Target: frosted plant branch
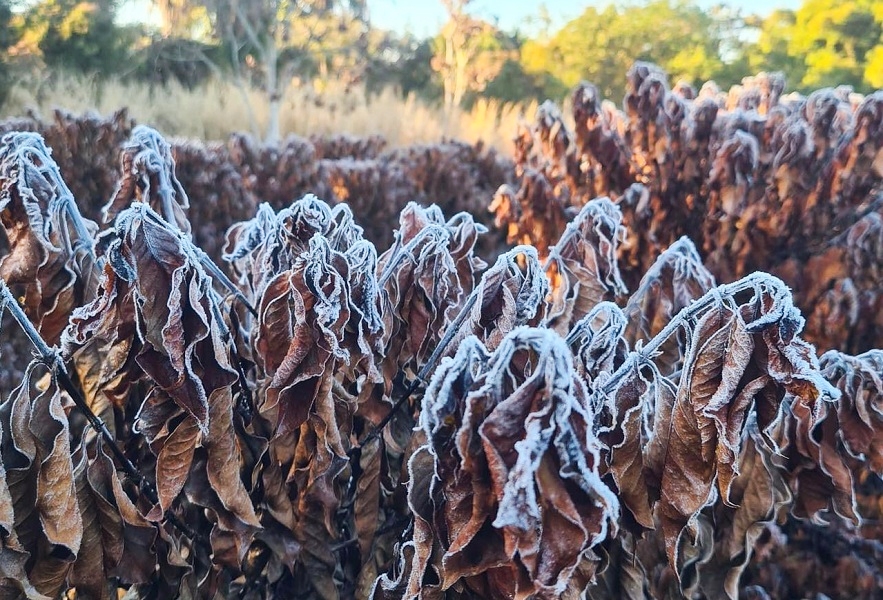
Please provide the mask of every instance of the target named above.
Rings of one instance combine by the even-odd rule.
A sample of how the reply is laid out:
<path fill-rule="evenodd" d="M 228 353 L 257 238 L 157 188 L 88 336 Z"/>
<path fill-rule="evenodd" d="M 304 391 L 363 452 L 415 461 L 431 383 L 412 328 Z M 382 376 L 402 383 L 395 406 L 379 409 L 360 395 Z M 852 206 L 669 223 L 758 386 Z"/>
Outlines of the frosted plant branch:
<path fill-rule="evenodd" d="M 128 477 L 137 484 L 149 501 L 155 505 L 159 503 L 155 488 L 138 470 L 119 447 L 103 420 L 92 411 L 71 378 L 57 348 L 50 348 L 27 317 L 4 280 L 0 279 L 0 304 L 7 309 L 37 351 L 37 359 L 51 370 L 55 380 L 71 398 L 78 409 L 83 413 L 90 425 L 100 436 L 122 467 Z M 188 526 L 177 518 L 173 513 L 167 512 L 166 517 L 171 524 L 193 541 L 200 540 L 199 536 Z"/>
<path fill-rule="evenodd" d="M 378 436 L 389 423 L 397 412 L 426 379 L 448 346 L 455 337 L 477 301 L 479 294 L 479 287 L 476 287 L 467 299 L 458 315 L 449 325 L 443 337 L 427 361 L 419 371 L 416 377 L 410 384 L 402 396 L 393 406 L 388 413 L 375 429 L 370 432 L 360 444 L 361 447 L 368 443 Z"/>
<path fill-rule="evenodd" d="M 677 330 L 706 310 L 727 299 L 731 299 L 737 294 L 751 290 L 758 290 L 764 286 L 770 288 L 774 298 L 774 309 L 747 325 L 747 332 L 755 333 L 787 317 L 798 320 L 802 324 L 803 320 L 792 301 L 790 290 L 781 279 L 764 272 L 755 272 L 733 283 L 721 285 L 711 290 L 678 313 L 661 331 L 642 347 L 630 353 L 621 366 L 604 382 L 599 391 L 604 394 L 612 394 L 629 372 L 639 364 L 651 359 L 669 337 L 675 334 Z"/>
<path fill-rule="evenodd" d="M 43 226 L 34 231 L 42 243 L 49 247 L 55 247 L 49 240 L 49 234 L 53 226 L 59 230 L 59 234 L 67 238 L 68 234 L 57 219 L 62 215 L 66 216 L 77 236 L 76 245 L 84 248 L 87 253 L 94 258 L 94 240 L 84 220 L 72 193 L 62 178 L 59 167 L 51 157 L 51 152 L 40 135 L 32 132 L 17 132 L 4 135 L 0 156 L 2 162 L 3 175 L 17 180 L 24 207 L 30 218 Z M 42 207 L 38 205 L 33 186 L 41 183 L 48 186 L 53 196 L 48 206 Z M 43 218 L 44 214 L 48 214 L 48 221 Z M 6 172 L 14 169 L 15 174 Z"/>
<path fill-rule="evenodd" d="M 382 289 L 394 272 L 396 268 L 404 258 L 411 256 L 414 250 L 425 238 L 432 237 L 439 240 L 445 238 L 449 235 L 444 227 L 436 224 L 431 224 L 418 232 L 406 245 L 402 246 L 400 235 L 397 243 L 396 248 L 388 262 L 384 265 L 384 269 L 378 281 L 378 286 Z"/>

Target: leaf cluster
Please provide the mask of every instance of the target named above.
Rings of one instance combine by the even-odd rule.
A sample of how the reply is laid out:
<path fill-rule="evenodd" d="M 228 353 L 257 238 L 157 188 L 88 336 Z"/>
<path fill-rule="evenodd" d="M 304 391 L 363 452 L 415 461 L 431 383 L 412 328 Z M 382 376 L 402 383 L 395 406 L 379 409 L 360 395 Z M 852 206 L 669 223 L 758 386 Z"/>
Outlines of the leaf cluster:
<path fill-rule="evenodd" d="M 61 346 L 30 366 L 15 392 L 0 403 L 0 583 L 4 593 L 42 599 L 74 589 L 79 596 L 105 598 L 124 590 L 131 599 L 175 596 L 440 598 L 737 597 L 742 574 L 760 540 L 788 515 L 813 523 L 861 524 L 862 483 L 883 473 L 879 352 L 854 356 L 832 351 L 820 357 L 800 336 L 804 321 L 783 281 L 761 272 L 718 286 L 689 240 L 681 239 L 659 257 L 630 297 L 620 273 L 624 212 L 607 197 L 587 201 L 548 252 L 518 245 L 489 267 L 476 252 L 486 228 L 465 211 L 446 219 L 440 207 L 404 206 L 392 246 L 382 253 L 364 235 L 349 206 L 306 196 L 280 209 L 261 203 L 253 217 L 229 228 L 223 251 L 230 278 L 192 241 L 188 197 L 178 179 L 170 148 L 152 129 L 136 128 L 121 152 L 122 177 L 104 212 L 110 221 L 101 234 L 83 218 L 40 137 L 9 133 L 0 147 L 0 217 L 11 249 L 0 261 L 11 285 L 27 285 L 22 307 L 7 293 L 0 304 Z"/>

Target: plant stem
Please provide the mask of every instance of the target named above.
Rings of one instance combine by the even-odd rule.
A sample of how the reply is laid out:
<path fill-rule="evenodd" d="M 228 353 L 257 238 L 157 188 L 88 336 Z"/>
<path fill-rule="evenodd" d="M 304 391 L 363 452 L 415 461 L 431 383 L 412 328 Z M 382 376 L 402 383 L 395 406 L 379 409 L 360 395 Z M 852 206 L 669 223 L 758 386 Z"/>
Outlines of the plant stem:
<path fill-rule="evenodd" d="M 258 313 L 255 307 L 251 305 L 247 298 L 201 248 L 197 247 L 195 244 L 191 244 L 204 268 L 217 280 L 257 319 Z"/>
<path fill-rule="evenodd" d="M 120 448 L 104 422 L 90 408 L 71 378 L 58 350 L 48 346 L 12 294 L 5 281 L 0 278 L 0 295 L 17 323 L 37 351 L 39 361 L 51 369 L 57 383 L 71 398 L 76 406 L 84 415 L 92 428 L 98 433 L 122 467 L 128 477 L 134 481 L 153 505 L 158 504 L 158 497 L 152 484 L 146 480 Z M 189 538 L 195 541 L 199 539 L 196 533 L 172 513 L 167 511 L 166 519 Z"/>
<path fill-rule="evenodd" d="M 647 360 L 655 354 L 665 341 L 687 322 L 705 310 L 715 305 L 721 298 L 732 297 L 741 292 L 756 288 L 763 283 L 777 287 L 779 292 L 787 292 L 789 288 L 779 279 L 766 273 L 755 272 L 733 283 L 721 285 L 712 289 L 688 306 L 683 308 L 664 328 L 645 345 L 638 350 L 631 352 L 622 364 L 600 388 L 600 392 L 604 394 L 613 393 L 622 379 L 639 363 Z"/>
<path fill-rule="evenodd" d="M 442 227 L 438 225 L 429 225 L 420 231 L 404 246 L 401 245 L 401 237 L 397 241 L 397 247 L 390 259 L 384 266 L 383 272 L 378 280 L 378 287 L 383 288 L 395 270 L 398 265 L 404 258 L 412 253 L 417 244 L 430 235 L 439 236 L 447 234 L 446 230 Z"/>

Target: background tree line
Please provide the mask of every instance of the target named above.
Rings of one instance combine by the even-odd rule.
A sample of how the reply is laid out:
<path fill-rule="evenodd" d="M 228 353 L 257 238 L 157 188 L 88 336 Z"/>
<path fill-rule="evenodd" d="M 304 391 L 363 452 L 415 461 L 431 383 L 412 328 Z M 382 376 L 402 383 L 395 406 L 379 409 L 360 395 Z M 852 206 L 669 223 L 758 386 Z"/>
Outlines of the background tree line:
<path fill-rule="evenodd" d="M 805 91 L 825 86 L 848 85 L 863 93 L 883 86 L 883 3 L 878 0 L 805 0 L 797 10 L 778 10 L 763 18 L 723 5 L 707 10 L 688 0 L 661 0 L 588 8 L 555 31 L 541 8 L 537 18 L 542 25 L 527 35 L 522 31 L 506 31 L 471 14 L 471 0 L 442 0 L 449 20 L 435 36 L 424 39 L 372 26 L 368 0 L 152 0 L 161 17 L 161 25 L 118 25 L 119 0 L 0 0 L 0 74 L 7 89 L 11 74 L 29 70 L 72 71 L 98 77 L 136 78 L 156 85 L 174 81 L 193 87 L 213 76 L 231 79 L 241 89 L 263 89 L 272 108 L 291 86 L 336 81 L 374 91 L 388 86 L 451 106 L 468 106 L 481 97 L 512 101 L 563 97 L 581 78 L 593 81 L 609 99 L 618 100 L 623 94 L 622 74 L 635 59 L 651 60 L 667 69 L 673 81 L 684 79 L 694 84 L 712 79 L 724 88 L 760 70 L 785 72 L 790 90 Z M 268 138 L 276 136 L 271 122 Z"/>

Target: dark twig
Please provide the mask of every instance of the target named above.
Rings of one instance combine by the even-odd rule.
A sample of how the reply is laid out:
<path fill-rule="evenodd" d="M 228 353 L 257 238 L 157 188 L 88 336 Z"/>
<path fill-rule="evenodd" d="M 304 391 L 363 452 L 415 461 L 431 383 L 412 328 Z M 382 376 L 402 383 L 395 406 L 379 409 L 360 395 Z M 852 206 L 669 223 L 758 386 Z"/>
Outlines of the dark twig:
<path fill-rule="evenodd" d="M 395 415 L 423 383 L 442 356 L 447 347 L 451 343 L 474 306 L 477 299 L 480 286 L 476 286 L 457 316 L 448 327 L 443 337 L 427 361 L 420 370 L 415 378 L 389 412 L 381 421 L 361 442 L 359 446 L 363 446 L 379 436 Z"/>
<path fill-rule="evenodd" d="M 58 350 L 48 346 L 15 299 L 5 281 L 0 278 L 0 294 L 11 314 L 37 351 L 37 359 L 51 369 L 55 380 L 70 397 L 79 410 L 83 413 L 90 425 L 101 437 L 130 479 L 136 483 L 141 491 L 152 504 L 158 504 L 158 496 L 151 482 L 145 479 L 120 448 L 104 422 L 90 408 L 71 378 Z M 181 521 L 171 512 L 166 512 L 166 519 L 176 528 L 193 541 L 198 541 L 199 537 L 191 528 Z"/>
<path fill-rule="evenodd" d="M 401 517 L 388 523 L 376 530 L 374 534 L 375 538 L 394 530 L 401 526 L 408 524 L 411 520 L 411 517 Z M 352 546 L 358 545 L 359 541 L 358 538 L 351 538 L 330 546 L 330 552 L 335 553 Z"/>

